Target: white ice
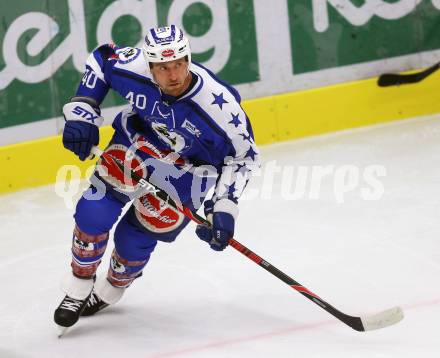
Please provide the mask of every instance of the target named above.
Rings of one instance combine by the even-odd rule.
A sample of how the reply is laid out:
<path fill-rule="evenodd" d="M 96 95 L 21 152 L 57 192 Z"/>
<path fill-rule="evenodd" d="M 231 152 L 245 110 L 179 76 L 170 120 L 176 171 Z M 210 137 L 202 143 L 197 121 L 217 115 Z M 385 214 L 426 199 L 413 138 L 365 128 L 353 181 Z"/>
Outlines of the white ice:
<path fill-rule="evenodd" d="M 241 202 L 236 239 L 342 311 L 351 315 L 372 314 L 397 305 L 402 306 L 406 316 L 398 325 L 371 332 L 356 332 L 231 248 L 217 254 L 195 237 L 192 223 L 173 244 L 159 244 L 141 278 L 136 281 L 118 304 L 90 318 L 83 318 L 59 340 L 53 321 L 53 312 L 63 296 L 58 282 L 69 269 L 73 209 L 68 209 L 51 186 L 0 196 L 0 358 L 35 357 L 128 357 L 132 358 L 173 357 L 238 357 L 315 357 L 398 358 L 411 357 L 438 358 L 440 354 L 440 160 L 440 122 L 438 117 L 426 117 L 413 120 L 263 147 L 263 172 L 248 189 L 248 199 Z M 365 176 L 372 165 L 380 166 L 386 175 L 373 182 Z M 310 173 L 314 169 L 315 174 L 306 178 L 306 186 L 302 192 L 299 171 Z M 110 245 L 98 272 L 103 275 L 107 269 Z M 352 190 L 341 194 L 341 177 Z M 319 181 L 316 172 L 325 168 L 329 173 Z M 269 173 L 280 167 L 271 186 Z M 291 186 L 284 185 L 298 180 L 297 191 Z M 376 200 L 368 200 L 367 194 L 377 194 Z M 21 170 L 17 175 L 33 175 Z"/>

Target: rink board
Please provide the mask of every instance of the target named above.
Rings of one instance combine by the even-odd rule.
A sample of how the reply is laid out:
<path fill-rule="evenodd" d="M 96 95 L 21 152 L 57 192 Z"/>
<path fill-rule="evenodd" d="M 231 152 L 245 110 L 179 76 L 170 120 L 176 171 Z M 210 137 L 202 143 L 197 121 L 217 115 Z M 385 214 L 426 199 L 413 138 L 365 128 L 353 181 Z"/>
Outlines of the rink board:
<path fill-rule="evenodd" d="M 383 88 L 378 88 L 375 78 L 303 91 L 243 101 L 243 106 L 251 119 L 257 143 L 259 145 L 294 139 L 357 127 L 365 126 L 440 112 L 440 75 L 436 74 L 417 84 Z M 60 135 L 47 138 L 0 147 L 0 193 L 15 191 L 26 188 L 49 184 L 55 182 L 59 169 L 64 165 L 76 165 L 83 176 L 92 163 L 91 161 L 81 162 L 71 153 L 63 149 Z M 102 147 L 108 142 L 114 130 L 108 126 L 100 129 Z"/>

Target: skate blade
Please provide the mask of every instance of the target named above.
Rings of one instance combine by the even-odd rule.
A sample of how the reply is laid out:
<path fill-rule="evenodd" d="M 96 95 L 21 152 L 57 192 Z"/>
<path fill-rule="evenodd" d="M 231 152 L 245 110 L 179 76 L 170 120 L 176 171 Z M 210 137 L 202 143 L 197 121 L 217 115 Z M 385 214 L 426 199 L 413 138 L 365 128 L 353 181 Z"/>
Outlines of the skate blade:
<path fill-rule="evenodd" d="M 69 327 L 65 327 L 58 325 L 57 326 L 58 334 L 58 338 L 60 338 L 67 332 Z"/>

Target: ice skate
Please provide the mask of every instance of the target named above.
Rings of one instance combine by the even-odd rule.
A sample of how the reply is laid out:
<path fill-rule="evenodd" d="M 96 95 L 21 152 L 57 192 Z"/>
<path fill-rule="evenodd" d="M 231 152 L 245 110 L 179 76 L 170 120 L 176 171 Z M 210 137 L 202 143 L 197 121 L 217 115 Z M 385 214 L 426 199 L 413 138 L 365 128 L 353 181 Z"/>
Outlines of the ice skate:
<path fill-rule="evenodd" d="M 99 311 L 110 305 L 116 304 L 121 298 L 125 292 L 125 288 L 115 287 L 108 281 L 106 277 L 101 277 L 96 280 L 92 293 L 89 298 L 86 306 L 81 315 L 84 316 L 90 316 L 95 314 Z"/>
<path fill-rule="evenodd" d="M 95 314 L 106 307 L 110 305 L 99 298 L 95 291 L 92 291 L 92 292 L 83 311 L 82 310 L 81 316 L 91 316 Z"/>
<path fill-rule="evenodd" d="M 54 313 L 54 320 L 57 325 L 59 329 L 59 338 L 63 335 L 69 327 L 73 326 L 78 320 L 82 312 L 86 306 L 90 296 L 83 300 L 78 300 L 70 297 L 66 295 Z"/>
<path fill-rule="evenodd" d="M 61 284 L 62 291 L 66 294 L 62 301 L 54 313 L 54 320 L 59 328 L 59 338 L 65 333 L 67 328 L 73 326 L 78 320 L 83 310 L 85 309 L 93 288 L 94 280 L 92 279 L 81 279 L 70 273 L 66 275 Z"/>

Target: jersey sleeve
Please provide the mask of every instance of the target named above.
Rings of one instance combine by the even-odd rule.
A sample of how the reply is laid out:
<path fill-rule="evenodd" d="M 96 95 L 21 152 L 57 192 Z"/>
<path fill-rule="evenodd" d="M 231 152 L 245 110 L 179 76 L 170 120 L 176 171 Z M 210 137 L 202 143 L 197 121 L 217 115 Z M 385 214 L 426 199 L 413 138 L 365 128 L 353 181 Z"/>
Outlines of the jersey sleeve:
<path fill-rule="evenodd" d="M 238 103 L 231 106 L 232 111 L 221 119 L 221 125 L 226 134 L 231 146 L 230 154 L 225 157 L 221 172 L 216 185 L 213 199 L 214 203 L 223 199 L 228 199 L 236 203 L 242 194 L 253 172 L 260 167 L 259 151 L 255 143 L 249 121 L 245 113 Z"/>
<path fill-rule="evenodd" d="M 118 55 L 116 53 L 117 47 L 112 44 L 107 44 L 98 47 L 90 54 L 86 61 L 86 69 L 76 92 L 76 96 L 81 96 L 90 97 L 96 100 L 99 104 L 103 101 L 111 86 L 111 79 L 109 73 L 111 73 L 111 69 L 118 59 Z"/>
<path fill-rule="evenodd" d="M 232 87 L 218 79 L 213 73 L 199 64 L 196 64 L 195 68 L 198 74 L 203 78 L 204 87 L 191 98 L 213 122 L 216 127 L 220 129 L 224 139 L 222 146 L 226 146 L 225 154 L 219 173 L 212 199 L 214 203 L 214 210 L 230 212 L 235 217 L 238 213 L 237 204 L 252 175 L 260 166 L 260 158 L 259 151 L 256 145 L 250 121 L 240 104 L 241 99 L 237 91 Z"/>

